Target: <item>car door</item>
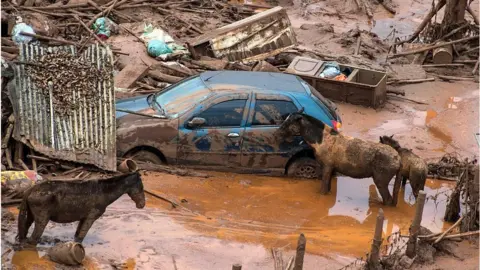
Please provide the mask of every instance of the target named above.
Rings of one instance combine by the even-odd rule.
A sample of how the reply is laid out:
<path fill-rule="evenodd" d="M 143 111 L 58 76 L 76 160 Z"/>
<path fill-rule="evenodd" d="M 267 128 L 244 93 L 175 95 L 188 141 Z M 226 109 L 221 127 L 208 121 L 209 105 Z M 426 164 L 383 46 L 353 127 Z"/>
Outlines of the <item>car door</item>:
<path fill-rule="evenodd" d="M 281 94 L 254 94 L 255 97 L 250 106 L 251 107 L 246 126 L 244 138 L 242 146 L 242 158 L 241 162 L 243 167 L 254 168 L 284 168 L 291 155 L 297 151 L 306 147 L 302 142 L 301 136 L 296 137 L 290 142 L 274 137 L 274 133 L 290 113 L 296 112 L 300 109 L 300 105 L 293 99 L 288 96 Z"/>
<path fill-rule="evenodd" d="M 179 132 L 178 162 L 189 165 L 226 166 L 239 166 L 241 159 L 241 146 L 245 127 L 246 119 L 248 114 L 249 94 L 231 94 L 214 98 L 213 100 L 206 100 L 207 104 L 199 105 L 196 110 L 184 117 L 180 123 Z M 193 126 L 188 124 L 194 119 L 205 119 L 205 124 L 198 126 Z"/>

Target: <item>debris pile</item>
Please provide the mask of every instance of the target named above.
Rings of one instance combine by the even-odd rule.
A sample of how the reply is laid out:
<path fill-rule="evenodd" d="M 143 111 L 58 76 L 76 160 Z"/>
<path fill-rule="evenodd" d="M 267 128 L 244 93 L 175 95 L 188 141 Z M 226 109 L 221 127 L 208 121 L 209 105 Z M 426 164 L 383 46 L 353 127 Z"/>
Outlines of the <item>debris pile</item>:
<path fill-rule="evenodd" d="M 56 53 L 48 54 L 38 57 L 31 62 L 25 63 L 27 72 L 32 81 L 35 85 L 42 93 L 48 101 L 51 97 L 54 107 L 55 113 L 62 115 L 70 115 L 75 108 L 74 98 L 84 98 L 86 102 L 93 105 L 98 104 L 99 98 L 96 91 L 91 90 L 97 88 L 97 82 L 103 83 L 108 80 L 112 75 L 110 71 L 112 67 L 103 68 L 99 69 L 91 62 L 66 52 L 58 52 Z M 75 97 L 73 92 L 77 92 L 79 96 Z"/>
<path fill-rule="evenodd" d="M 457 5 L 465 5 L 464 8 L 453 5 L 445 0 L 441 0 L 437 3 L 432 5 L 430 12 L 426 15 L 423 21 L 412 35 L 401 40 L 399 37 L 395 38 L 394 43 L 391 47 L 393 54 L 388 57 L 395 62 L 404 64 L 408 63 L 420 65 L 428 72 L 442 80 L 451 81 L 471 81 L 478 80 L 478 67 L 479 29 L 477 17 L 473 14 L 467 1 L 459 1 Z M 436 22 L 436 14 L 443 8 L 445 8 L 444 17 L 441 23 Z M 473 18 L 473 22 L 466 19 L 468 13 L 472 14 Z M 473 69 L 466 69 L 465 65 L 473 65 Z M 402 52 L 396 52 L 401 45 Z M 469 12 L 458 12 L 454 10 L 461 10 Z M 421 82 L 420 80 L 413 83 Z"/>

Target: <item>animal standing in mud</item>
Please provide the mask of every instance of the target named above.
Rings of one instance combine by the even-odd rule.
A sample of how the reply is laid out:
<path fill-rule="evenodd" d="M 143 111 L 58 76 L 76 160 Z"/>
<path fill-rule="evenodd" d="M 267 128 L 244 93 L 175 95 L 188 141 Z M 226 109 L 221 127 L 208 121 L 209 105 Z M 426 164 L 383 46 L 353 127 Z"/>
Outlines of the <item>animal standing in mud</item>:
<path fill-rule="evenodd" d="M 335 171 L 347 176 L 354 178 L 363 178 L 372 177 L 382 197 L 384 205 L 396 205 L 397 201 L 398 193 L 400 189 L 400 177 L 399 173 L 400 165 L 400 155 L 392 148 L 383 144 L 364 141 L 356 138 L 349 137 L 339 133 L 322 122 L 308 115 L 304 114 L 300 111 L 289 116 L 279 128 L 276 132 L 277 138 L 290 138 L 299 133 L 303 138 L 315 151 L 315 157 L 323 166 L 321 194 L 325 194 L 330 191 L 332 173 Z M 394 189 L 392 198 L 388 189 L 389 183 L 394 176 L 396 176 Z"/>
<path fill-rule="evenodd" d="M 393 136 L 380 136 L 380 143 L 385 144 L 390 146 L 398 152 L 401 158 L 401 169 L 400 169 L 402 180 L 402 185 L 405 185 L 407 179 L 409 180 L 414 196 L 417 197 L 420 190 L 424 189 L 425 184 L 428 172 L 428 168 L 426 162 L 421 158 L 408 149 L 402 148 L 398 142 L 394 138 L 393 140 Z"/>
<path fill-rule="evenodd" d="M 49 220 L 59 223 L 67 223 L 79 221 L 75 236 L 75 241 L 81 243 L 94 222 L 96 220 L 103 215 L 107 207 L 125 193 L 135 202 L 137 208 L 143 208 L 145 205 L 145 198 L 142 181 L 139 172 L 135 172 L 128 174 L 122 175 L 103 180 L 75 181 L 68 181 L 52 180 L 39 183 L 26 191 L 20 207 L 18 222 L 18 239 L 20 243 L 24 243 L 27 237 L 28 230 L 34 221 L 35 223 L 34 230 L 28 242 L 31 244 L 36 245 L 40 239 Z"/>

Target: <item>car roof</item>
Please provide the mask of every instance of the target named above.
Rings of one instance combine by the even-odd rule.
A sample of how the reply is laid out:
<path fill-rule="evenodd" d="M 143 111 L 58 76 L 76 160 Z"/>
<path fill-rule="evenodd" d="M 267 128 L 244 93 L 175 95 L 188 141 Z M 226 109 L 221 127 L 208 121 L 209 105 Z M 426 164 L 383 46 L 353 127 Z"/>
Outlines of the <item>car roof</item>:
<path fill-rule="evenodd" d="M 301 92 L 305 93 L 306 91 L 303 85 L 301 84 L 299 79 L 294 75 L 282 73 L 268 72 L 233 71 L 208 71 L 199 75 L 209 89 L 213 91 L 238 90 L 274 91 L 291 92 Z"/>

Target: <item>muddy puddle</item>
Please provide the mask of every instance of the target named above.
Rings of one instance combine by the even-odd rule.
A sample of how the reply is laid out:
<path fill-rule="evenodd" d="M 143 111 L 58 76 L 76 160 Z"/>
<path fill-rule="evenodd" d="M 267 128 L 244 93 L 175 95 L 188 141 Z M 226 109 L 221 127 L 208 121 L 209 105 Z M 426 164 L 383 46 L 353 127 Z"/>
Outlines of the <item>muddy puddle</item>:
<path fill-rule="evenodd" d="M 145 188 L 178 202 L 181 206 L 173 210 L 170 204 L 148 195 L 146 209 L 136 209 L 133 202 L 126 195 L 110 206 L 104 216 L 95 223 L 84 241 L 87 257 L 84 269 L 113 269 L 111 265 L 120 265 L 126 269 L 175 269 L 174 265 L 179 269 L 228 269 L 234 263 L 241 263 L 246 269 L 271 269 L 273 263 L 271 259 L 271 248 L 282 248 L 285 256 L 293 255 L 299 233 L 304 233 L 307 238 L 307 250 L 306 269 L 316 269 L 315 265 L 326 265 L 324 269 L 339 268 L 357 257 L 364 256 L 370 246 L 376 215 L 381 207 L 385 213 L 384 237 L 400 230 L 406 234 L 414 213 L 414 201 L 409 185 L 401 194 L 402 198 L 396 208 L 383 206 L 371 179 L 354 179 L 339 177 L 332 182 L 332 193 L 324 197 L 318 194 L 320 183 L 316 181 L 234 174 L 212 173 L 214 177 L 205 179 L 150 173 L 144 177 Z M 43 258 L 46 248 L 56 241 L 68 241 L 72 239 L 77 224 L 58 224 L 50 223 L 42 238 L 47 241 L 33 251 L 12 252 L 3 257 L 3 262 L 18 269 L 54 269 L 56 265 Z M 442 220 L 447 196 L 452 185 L 447 182 L 428 180 L 426 190 L 428 197 L 425 207 L 422 225 L 435 232 L 442 231 L 447 225 Z M 4 235 L 4 248 L 14 241 L 16 228 Z"/>

